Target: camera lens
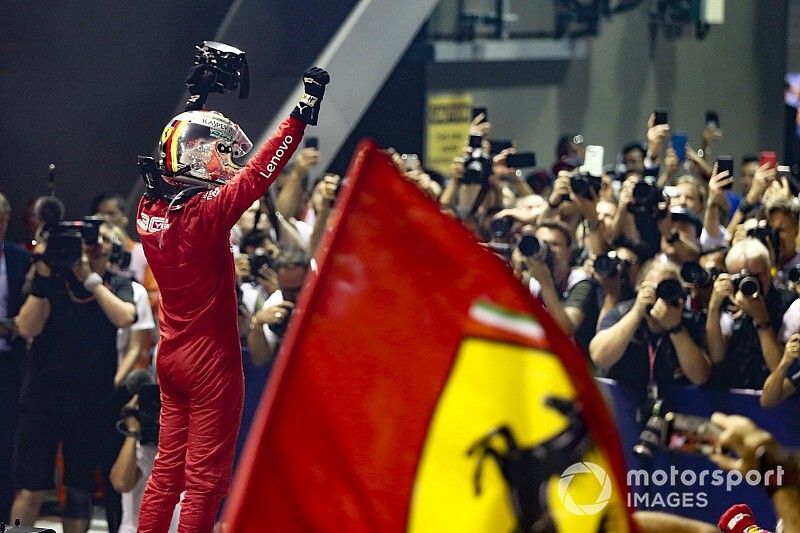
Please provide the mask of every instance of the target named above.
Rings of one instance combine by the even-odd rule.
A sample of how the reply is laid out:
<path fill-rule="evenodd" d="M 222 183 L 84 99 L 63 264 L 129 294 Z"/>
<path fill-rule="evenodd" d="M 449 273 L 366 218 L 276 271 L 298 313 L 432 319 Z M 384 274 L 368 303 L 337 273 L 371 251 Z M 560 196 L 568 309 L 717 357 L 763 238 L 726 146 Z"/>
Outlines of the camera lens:
<path fill-rule="evenodd" d="M 653 192 L 653 187 L 646 183 L 642 182 L 639 182 L 634 185 L 633 191 L 633 197 L 636 202 L 641 203 L 645 203 L 652 196 Z"/>
<path fill-rule="evenodd" d="M 548 249 L 546 243 L 542 242 L 532 234 L 523 234 L 518 241 L 518 248 L 523 255 L 527 257 L 531 257 L 542 260 L 547 257 Z"/>
<path fill-rule="evenodd" d="M 672 279 L 666 279 L 659 283 L 656 288 L 656 297 L 664 300 L 671 304 L 678 304 L 684 295 L 683 288 L 678 280 Z"/>
<path fill-rule="evenodd" d="M 636 456 L 645 459 L 653 457 L 657 448 L 660 444 L 665 423 L 664 418 L 654 413 L 649 419 L 645 427 L 640 434 L 637 444 L 633 447 L 633 451 Z"/>
<path fill-rule="evenodd" d="M 490 224 L 492 235 L 495 237 L 502 237 L 508 233 L 511 228 L 513 224 L 513 219 L 510 217 L 503 217 L 501 218 L 492 220 Z"/>
<path fill-rule="evenodd" d="M 688 262 L 683 265 L 681 269 L 681 278 L 688 283 L 690 283 L 702 287 L 706 287 L 713 281 L 711 272 L 708 271 L 703 268 L 696 262 Z"/>
<path fill-rule="evenodd" d="M 609 257 L 608 255 L 604 255 L 596 257 L 594 264 L 594 269 L 597 274 L 605 278 L 615 277 L 617 274 L 617 269 L 619 262 L 617 259 Z"/>
<path fill-rule="evenodd" d="M 748 297 L 753 297 L 759 293 L 760 289 L 760 284 L 757 278 L 750 276 L 745 276 L 740 279 L 739 285 L 739 290 L 744 295 Z"/>
<path fill-rule="evenodd" d="M 582 197 L 591 197 L 589 184 L 587 179 L 581 175 L 576 176 L 572 176 L 570 179 L 570 186 L 575 195 Z"/>

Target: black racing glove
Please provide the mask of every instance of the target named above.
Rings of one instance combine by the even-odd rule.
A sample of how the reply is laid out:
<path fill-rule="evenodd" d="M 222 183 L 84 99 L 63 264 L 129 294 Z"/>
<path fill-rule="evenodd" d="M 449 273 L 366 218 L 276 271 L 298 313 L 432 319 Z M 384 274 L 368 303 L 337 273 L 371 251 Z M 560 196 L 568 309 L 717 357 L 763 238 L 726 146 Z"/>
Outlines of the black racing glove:
<path fill-rule="evenodd" d="M 324 95 L 325 87 L 330 81 L 330 76 L 325 70 L 318 67 L 312 67 L 305 72 L 303 76 L 304 88 L 304 93 L 291 115 L 309 125 L 317 125 L 319 110 L 319 105 Z"/>

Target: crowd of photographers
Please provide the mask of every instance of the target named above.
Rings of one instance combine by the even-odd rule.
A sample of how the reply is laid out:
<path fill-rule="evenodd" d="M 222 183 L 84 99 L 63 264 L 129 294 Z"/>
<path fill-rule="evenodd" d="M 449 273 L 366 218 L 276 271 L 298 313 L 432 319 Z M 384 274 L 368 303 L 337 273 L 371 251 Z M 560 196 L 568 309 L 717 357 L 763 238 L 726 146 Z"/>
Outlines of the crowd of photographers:
<path fill-rule="evenodd" d="M 530 172 L 535 165 L 533 153 L 518 153 L 513 143 L 491 140 L 491 126 L 480 114 L 473 121 L 463 154 L 453 160 L 449 177 L 426 169 L 417 155 L 389 151 L 399 171 L 448 214 L 461 220 L 484 246 L 506 260 L 516 277 L 539 297 L 557 323 L 574 338 L 596 375 L 610 377 L 636 391 L 640 400 L 639 420 L 645 421 L 656 403 L 667 403 L 679 386 L 763 389 L 762 406 L 777 406 L 800 387 L 800 324 L 798 227 L 800 215 L 795 179 L 767 153 L 744 157 L 735 169 L 730 158 L 714 155 L 714 143 L 722 137 L 718 117 L 706 123 L 698 151 L 673 134 L 663 113 L 654 113 L 642 128 L 647 140 L 622 146 L 613 165 L 603 166 L 603 148 L 585 143 L 581 135 L 562 136 L 551 168 Z M 0 521 L 10 516 L 31 524 L 38 514 L 45 491 L 53 487 L 54 458 L 60 442 L 66 490 L 64 531 L 85 531 L 97 478 L 105 478 L 106 509 L 111 531 L 135 531 L 138 506 L 155 456 L 157 437 L 158 391 L 149 370 L 157 353 L 157 312 L 159 292 L 139 244 L 130 238 L 124 200 L 110 193 L 93 199 L 84 220 L 63 222 L 63 205 L 48 196 L 26 205 L 27 240 L 19 246 L 3 240 L 11 208 L 0 194 L 0 290 L 0 363 L 2 426 L 0 434 Z M 273 190 L 244 213 L 231 234 L 237 278 L 241 340 L 254 365 L 272 364 L 327 225 L 341 179 L 338 175 L 317 171 L 319 153 L 314 139 L 299 151 Z"/>

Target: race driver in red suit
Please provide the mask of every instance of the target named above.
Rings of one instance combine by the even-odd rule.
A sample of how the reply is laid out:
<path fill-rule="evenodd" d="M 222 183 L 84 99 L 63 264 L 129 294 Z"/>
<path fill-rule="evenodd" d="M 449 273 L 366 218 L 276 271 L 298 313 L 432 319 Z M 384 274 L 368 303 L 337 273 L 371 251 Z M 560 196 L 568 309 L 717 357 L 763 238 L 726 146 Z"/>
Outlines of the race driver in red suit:
<path fill-rule="evenodd" d="M 138 207 L 137 228 L 149 264 L 161 290 L 159 317 L 161 335 L 156 366 L 162 401 L 158 454 L 146 488 L 139 517 L 139 532 L 167 532 L 174 508 L 185 489 L 179 524 L 179 532 L 212 532 L 220 501 L 227 493 L 243 403 L 243 369 L 237 321 L 234 266 L 229 238 L 230 231 L 244 211 L 265 193 L 300 143 L 306 124 L 316 124 L 320 102 L 330 77 L 323 69 L 311 68 L 303 76 L 305 92 L 296 108 L 243 169 L 234 164 L 237 159 L 246 155 L 252 145 L 238 126 L 220 113 L 208 111 L 189 111 L 175 117 L 166 127 L 161 137 L 161 195 L 144 195 Z"/>

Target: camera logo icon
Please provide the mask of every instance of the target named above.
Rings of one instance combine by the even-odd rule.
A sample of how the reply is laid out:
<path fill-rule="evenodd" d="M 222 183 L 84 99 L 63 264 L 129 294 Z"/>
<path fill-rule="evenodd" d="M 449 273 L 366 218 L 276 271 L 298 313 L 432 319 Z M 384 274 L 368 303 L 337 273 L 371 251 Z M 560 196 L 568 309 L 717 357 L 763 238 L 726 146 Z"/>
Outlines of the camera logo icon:
<path fill-rule="evenodd" d="M 567 510 L 576 515 L 594 515 L 603 511 L 609 502 L 612 494 L 612 485 L 611 480 L 606 471 L 600 466 L 591 462 L 579 462 L 571 465 L 563 472 L 559 480 L 558 487 L 558 494 L 561 501 Z M 586 503 L 580 504 L 576 503 L 569 491 L 574 476 L 589 474 L 594 476 L 601 488 L 595 499 L 594 503 Z"/>

